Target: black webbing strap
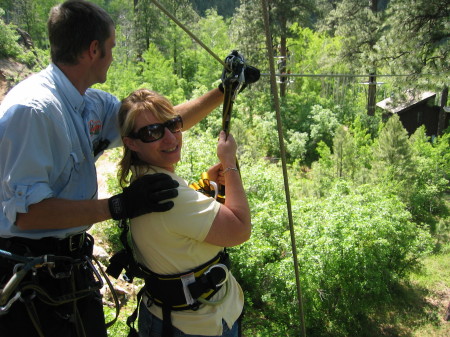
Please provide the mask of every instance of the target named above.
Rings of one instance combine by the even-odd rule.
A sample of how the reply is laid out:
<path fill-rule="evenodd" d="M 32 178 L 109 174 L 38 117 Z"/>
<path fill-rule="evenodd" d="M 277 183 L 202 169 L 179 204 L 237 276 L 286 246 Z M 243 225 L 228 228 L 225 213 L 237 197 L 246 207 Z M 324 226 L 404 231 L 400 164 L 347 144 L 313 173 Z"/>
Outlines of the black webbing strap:
<path fill-rule="evenodd" d="M 109 261 L 110 263 L 106 270 L 106 273 L 117 279 L 123 271 L 125 269 L 124 278 L 127 282 L 132 283 L 134 278 L 136 277 L 144 279 L 147 275 L 145 267 L 141 265 L 135 260 L 133 252 L 128 240 L 129 226 L 126 220 L 121 220 L 119 227 L 123 229 L 120 236 L 120 240 L 124 248 L 120 251 L 116 253 L 111 257 Z"/>
<path fill-rule="evenodd" d="M 192 305 L 187 304 L 182 282 L 182 278 L 187 275 L 191 275 L 195 276 L 195 282 L 191 283 L 187 286 L 194 300 L 200 297 L 207 299 L 211 298 L 221 287 L 215 287 L 227 278 L 226 270 L 222 268 L 210 268 L 220 263 L 229 269 L 230 265 L 229 257 L 227 251 L 221 251 L 212 259 L 188 272 L 178 274 L 166 275 L 157 274 L 147 269 L 148 274 L 145 278 L 145 282 L 148 294 L 154 300 L 156 304 L 162 307 L 165 303 L 170 305 L 173 310 L 185 310 L 192 309 Z"/>
<path fill-rule="evenodd" d="M 184 273 L 169 275 L 163 275 L 155 273 L 140 264 L 135 260 L 131 245 L 128 240 L 129 226 L 124 219 L 120 224 L 122 231 L 120 238 L 124 248 L 113 256 L 110 260 L 110 265 L 106 268 L 106 273 L 117 279 L 125 268 L 125 273 L 124 277 L 128 282 L 132 282 L 135 277 L 141 278 L 145 280 L 145 285 L 139 292 L 137 296 L 137 307 L 133 313 L 127 318 L 127 324 L 130 329 L 128 337 L 136 337 L 137 333 L 134 327 L 134 323 L 137 318 L 140 303 L 144 290 L 155 304 L 162 308 L 163 320 L 163 337 L 171 337 L 173 330 L 171 319 L 171 311 L 193 310 L 197 310 L 200 305 L 198 298 L 203 298 L 207 300 L 213 296 L 221 289 L 223 282 L 227 276 L 227 270 L 224 268 L 210 268 L 218 264 L 224 265 L 228 270 L 230 266 L 230 262 L 228 254 L 225 250 L 221 252 L 212 259 L 188 272 Z M 194 304 L 187 304 L 182 282 L 181 277 L 192 273 L 195 277 L 195 281 L 187 286 L 194 300 Z"/>
<path fill-rule="evenodd" d="M 173 333 L 173 327 L 171 319 L 171 309 L 170 305 L 167 304 L 162 306 L 163 322 L 162 337 L 172 337 Z"/>
<path fill-rule="evenodd" d="M 134 325 L 134 323 L 137 319 L 140 306 L 140 303 L 142 299 L 142 296 L 145 291 L 145 287 L 144 287 L 138 292 L 137 297 L 137 304 L 136 308 L 133 312 L 127 319 L 126 324 L 128 325 L 129 329 L 129 333 L 127 337 L 139 337 L 138 333 Z"/>

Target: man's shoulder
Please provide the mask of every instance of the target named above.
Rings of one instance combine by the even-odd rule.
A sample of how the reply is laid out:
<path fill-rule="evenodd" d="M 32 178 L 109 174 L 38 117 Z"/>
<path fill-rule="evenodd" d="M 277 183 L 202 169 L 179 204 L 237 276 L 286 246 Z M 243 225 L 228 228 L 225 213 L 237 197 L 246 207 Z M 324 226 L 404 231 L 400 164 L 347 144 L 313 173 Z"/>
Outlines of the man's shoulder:
<path fill-rule="evenodd" d="M 92 100 L 97 101 L 117 102 L 119 101 L 117 97 L 112 94 L 102 90 L 94 88 L 90 88 L 86 90 L 85 95 L 87 97 Z"/>
<path fill-rule="evenodd" d="M 54 85 L 44 76 L 40 73 L 37 73 L 19 83 L 10 90 L 1 103 L 1 110 L 6 110 L 13 106 L 21 106 L 40 109 L 51 103 L 53 105 L 58 101 L 55 97 L 56 92 L 54 89 Z"/>

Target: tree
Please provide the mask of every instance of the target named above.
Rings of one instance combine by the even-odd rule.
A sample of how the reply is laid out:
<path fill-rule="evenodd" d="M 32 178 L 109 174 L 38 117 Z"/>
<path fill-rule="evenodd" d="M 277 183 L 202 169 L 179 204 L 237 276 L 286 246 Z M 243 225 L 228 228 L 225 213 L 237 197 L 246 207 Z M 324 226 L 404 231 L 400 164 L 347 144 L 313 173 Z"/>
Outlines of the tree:
<path fill-rule="evenodd" d="M 231 21 L 230 30 L 230 35 L 233 42 L 239 51 L 243 53 L 248 63 L 259 67 L 263 72 L 268 71 L 267 55 L 265 41 L 264 26 L 261 8 L 260 0 L 241 0 L 240 6 L 236 10 L 236 12 Z"/>
<path fill-rule="evenodd" d="M 432 143 L 426 135 L 426 131 L 423 125 L 410 137 L 410 141 L 412 152 L 412 159 L 414 163 L 416 175 L 410 180 L 408 205 L 416 223 L 430 226 L 433 233 L 438 231 L 437 225 L 440 216 L 444 218 L 448 213 L 448 210 L 445 204 L 445 192 L 447 191 L 449 182 L 450 156 L 448 149 L 450 145 L 450 134 L 445 134 L 441 137 L 436 138 Z"/>
<path fill-rule="evenodd" d="M 392 73 L 402 73 L 419 75 L 425 73 L 436 73 L 440 74 L 431 79 L 425 78 L 421 81 L 414 77 L 399 80 L 407 81 L 409 86 L 426 85 L 427 89 L 442 90 L 443 85 L 448 83 L 448 74 L 450 67 L 448 60 L 450 49 L 449 39 L 450 35 L 450 2 L 446 0 L 398 0 L 390 2 L 387 12 L 388 18 L 383 26 L 385 33 L 378 47 Z"/>
<path fill-rule="evenodd" d="M 383 23 L 385 19 L 384 8 L 385 3 L 377 0 L 364 1 L 356 0 L 344 0 L 335 7 L 337 8 L 330 12 L 327 22 L 330 31 L 343 38 L 342 58 L 352 67 L 354 71 L 360 71 L 371 74 L 369 78 L 367 114 L 373 116 L 375 112 L 376 94 L 376 73 L 381 68 L 380 57 L 375 47 L 383 35 Z"/>
<path fill-rule="evenodd" d="M 59 3 L 61 1 L 55 0 L 0 0 L 0 7 L 5 9 L 5 14 L 6 22 L 11 22 L 24 31 L 29 34 L 33 42 L 33 44 L 40 48 L 48 48 L 48 42 L 46 28 L 46 24 L 50 8 Z"/>
<path fill-rule="evenodd" d="M 279 69 L 280 73 L 287 73 L 286 64 L 289 57 L 289 50 L 287 44 L 287 38 L 292 34 L 289 28 L 290 25 L 295 22 L 305 27 L 311 26 L 311 17 L 314 10 L 313 1 L 311 0 L 268 0 L 271 32 L 275 37 L 273 38 L 274 48 L 277 54 L 281 59 L 281 68 Z M 287 77 L 280 77 L 280 96 L 284 97 L 286 93 Z M 277 44 L 276 40 L 280 41 L 278 45 Z"/>
<path fill-rule="evenodd" d="M 374 182 L 390 186 L 397 195 L 401 196 L 402 200 L 406 202 L 408 196 L 411 179 L 414 175 L 414 165 L 412 159 L 412 152 L 408 138 L 408 134 L 397 115 L 392 115 L 384 126 L 379 135 L 378 141 L 374 145 L 374 161 L 372 165 L 372 173 Z"/>
<path fill-rule="evenodd" d="M 353 180 L 357 168 L 356 157 L 356 149 L 355 142 L 352 136 L 348 131 L 347 127 L 341 126 L 337 128 L 335 136 L 333 142 L 333 155 L 336 172 L 336 177 L 341 178 L 347 178 Z"/>
<path fill-rule="evenodd" d="M 205 16 L 208 9 L 215 9 L 218 13 L 220 15 L 227 18 L 233 16 L 235 8 L 239 5 L 239 0 L 225 0 L 227 1 L 221 0 L 191 0 L 193 6 L 196 10 L 201 16 Z"/>

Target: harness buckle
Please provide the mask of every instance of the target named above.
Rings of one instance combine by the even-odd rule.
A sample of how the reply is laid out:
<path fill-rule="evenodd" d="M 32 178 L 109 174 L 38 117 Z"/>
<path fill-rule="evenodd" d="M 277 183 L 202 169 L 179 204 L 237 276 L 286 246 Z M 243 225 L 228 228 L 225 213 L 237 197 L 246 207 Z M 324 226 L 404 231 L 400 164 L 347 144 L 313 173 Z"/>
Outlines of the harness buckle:
<path fill-rule="evenodd" d="M 82 234 L 73 235 L 69 237 L 69 251 L 72 252 L 77 250 L 82 247 L 83 244 L 85 239 L 85 233 L 80 233 Z"/>
<path fill-rule="evenodd" d="M 215 285 L 216 288 L 220 287 L 225 284 L 228 279 L 228 275 L 229 271 L 227 266 L 224 264 L 219 263 L 211 266 L 204 274 L 206 276 L 215 268 L 222 268 L 225 273 L 225 277 L 223 281 Z"/>

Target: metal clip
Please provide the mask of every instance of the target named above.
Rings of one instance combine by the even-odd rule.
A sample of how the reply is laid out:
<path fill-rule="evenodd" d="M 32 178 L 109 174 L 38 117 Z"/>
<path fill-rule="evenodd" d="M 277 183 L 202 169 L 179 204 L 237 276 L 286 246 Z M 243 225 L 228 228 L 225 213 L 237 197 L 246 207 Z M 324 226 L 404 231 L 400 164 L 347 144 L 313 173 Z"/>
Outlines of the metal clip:
<path fill-rule="evenodd" d="M 102 278 L 98 271 L 97 270 L 92 263 L 89 257 L 88 256 L 84 256 L 84 260 L 88 263 L 87 264 L 91 270 L 92 270 L 96 277 L 98 281 L 96 282 L 100 288 L 103 287 L 104 283 Z"/>
<path fill-rule="evenodd" d="M 226 265 L 222 264 L 219 263 L 219 264 L 212 265 L 204 274 L 205 275 L 209 274 L 214 268 L 222 268 L 225 272 L 225 279 L 221 282 L 218 284 L 216 284 L 216 288 L 217 288 L 225 284 L 228 279 L 228 275 L 229 271 Z"/>
<path fill-rule="evenodd" d="M 13 303 L 17 301 L 21 296 L 21 292 L 19 290 L 15 295 L 15 296 L 11 298 L 5 306 L 1 307 L 0 308 L 0 317 L 2 314 L 6 314 L 9 310 Z"/>

